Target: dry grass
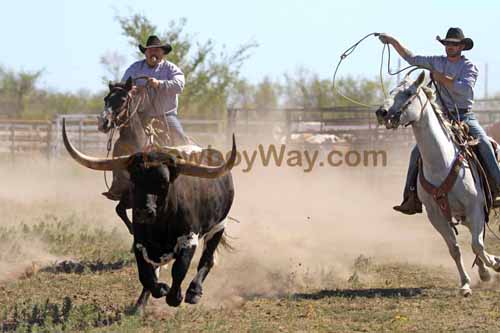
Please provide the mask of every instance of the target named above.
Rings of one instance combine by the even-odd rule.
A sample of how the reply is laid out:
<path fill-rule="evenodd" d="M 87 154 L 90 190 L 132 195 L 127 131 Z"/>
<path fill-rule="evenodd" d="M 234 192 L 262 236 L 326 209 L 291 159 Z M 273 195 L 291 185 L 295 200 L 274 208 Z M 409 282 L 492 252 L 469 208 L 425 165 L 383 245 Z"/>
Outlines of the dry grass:
<path fill-rule="evenodd" d="M 257 169 L 250 173 L 235 172 L 236 201 L 231 214 L 242 222 L 228 224 L 236 253 L 222 252 L 218 264 L 207 280 L 202 304 L 193 307 L 184 304 L 178 309 L 168 308 L 163 300 L 153 300 L 142 318 L 126 315 L 141 291 L 136 270 L 130 251 L 131 239 L 114 213 L 114 204 L 101 198 L 102 174 L 82 170 L 69 162 L 46 164 L 37 160 L 37 164 L 1 165 L 0 181 L 7 186 L 0 189 L 0 318 L 4 330 L 33 331 L 70 331 L 81 330 L 121 332 L 200 331 L 232 332 L 237 331 L 273 332 L 278 331 L 500 331 L 500 285 L 497 277 L 488 284 L 475 284 L 473 297 L 465 299 L 458 296 L 458 277 L 444 244 L 424 216 L 404 217 L 393 214 L 389 207 L 399 199 L 401 182 L 394 183 L 391 179 L 402 179 L 402 170 L 318 170 L 310 174 L 288 169 Z M 61 259 L 78 259 L 90 265 L 124 262 L 115 269 L 93 271 L 86 269 L 79 273 L 56 273 L 41 269 Z M 469 249 L 470 236 L 465 228 L 459 228 L 468 267 L 473 259 Z M 487 244 L 491 252 L 500 254 L 500 242 L 488 237 Z M 164 271 L 161 278 L 169 281 L 169 272 Z M 475 281 L 478 273 L 469 270 Z M 496 219 L 491 226 L 498 231 Z M 195 273 L 191 269 L 187 281 Z"/>

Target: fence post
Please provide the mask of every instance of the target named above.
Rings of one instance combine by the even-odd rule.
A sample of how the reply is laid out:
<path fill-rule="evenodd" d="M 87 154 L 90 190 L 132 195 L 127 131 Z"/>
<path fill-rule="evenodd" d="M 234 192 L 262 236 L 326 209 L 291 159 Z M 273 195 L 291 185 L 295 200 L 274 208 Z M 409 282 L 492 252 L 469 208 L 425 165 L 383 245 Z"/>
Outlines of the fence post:
<path fill-rule="evenodd" d="M 11 123 L 10 128 L 10 137 L 11 145 L 10 149 L 11 155 L 11 160 L 13 161 L 15 157 L 15 143 L 16 145 L 15 138 L 15 124 L 13 123 Z"/>
<path fill-rule="evenodd" d="M 286 123 L 285 130 L 286 132 L 285 143 L 288 143 L 290 139 L 291 131 L 291 110 L 287 110 L 285 111 L 286 119 Z"/>
<path fill-rule="evenodd" d="M 46 141 L 46 150 L 47 158 L 50 162 L 52 155 L 52 122 L 50 121 L 49 120 L 47 124 Z"/>
<path fill-rule="evenodd" d="M 320 133 L 323 134 L 324 132 L 324 123 L 325 125 L 324 116 L 324 110 L 320 110 Z"/>
<path fill-rule="evenodd" d="M 53 146 L 52 144 L 53 155 L 54 157 L 58 157 L 59 155 L 59 142 L 60 124 L 61 116 L 57 115 L 54 119 L 55 125 L 55 131 L 53 139 Z"/>
<path fill-rule="evenodd" d="M 79 147 L 80 151 L 83 151 L 83 119 L 80 119 L 79 124 Z"/>
<path fill-rule="evenodd" d="M 232 108 L 228 108 L 227 111 L 227 119 L 226 124 L 227 122 L 226 133 L 226 145 L 227 145 L 231 144 L 232 134 L 233 134 L 235 130 L 236 110 Z"/>

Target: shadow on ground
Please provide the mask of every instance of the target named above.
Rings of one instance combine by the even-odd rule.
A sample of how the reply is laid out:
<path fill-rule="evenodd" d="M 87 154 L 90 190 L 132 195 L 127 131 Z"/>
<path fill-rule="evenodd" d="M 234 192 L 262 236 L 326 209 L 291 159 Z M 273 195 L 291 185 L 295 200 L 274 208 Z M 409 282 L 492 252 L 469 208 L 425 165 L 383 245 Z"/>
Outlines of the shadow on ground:
<path fill-rule="evenodd" d="M 98 261 L 96 262 L 85 261 L 69 260 L 64 260 L 56 263 L 54 265 L 45 267 L 40 270 L 42 272 L 55 273 L 53 274 L 64 273 L 71 273 L 82 274 L 86 272 L 92 273 L 119 270 L 126 266 L 132 264 L 133 260 L 120 260 L 113 262 L 106 263 Z"/>
<path fill-rule="evenodd" d="M 294 294 L 293 297 L 299 299 L 304 299 L 315 300 L 334 297 L 347 298 L 355 298 L 359 297 L 364 298 L 374 298 L 378 297 L 389 298 L 398 298 L 402 297 L 407 298 L 416 297 L 422 295 L 424 288 L 372 288 L 368 289 L 352 289 L 324 290 L 314 293 L 306 293 Z"/>

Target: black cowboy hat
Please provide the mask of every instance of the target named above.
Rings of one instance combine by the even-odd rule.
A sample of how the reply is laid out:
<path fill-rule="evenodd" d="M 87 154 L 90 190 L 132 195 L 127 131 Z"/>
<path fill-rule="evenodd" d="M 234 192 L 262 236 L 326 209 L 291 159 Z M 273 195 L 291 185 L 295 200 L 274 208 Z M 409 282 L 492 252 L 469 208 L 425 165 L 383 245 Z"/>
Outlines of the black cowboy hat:
<path fill-rule="evenodd" d="M 472 39 L 470 38 L 465 38 L 464 35 L 463 31 L 459 28 L 449 28 L 445 39 L 441 39 L 439 35 L 435 38 L 444 45 L 448 42 L 464 44 L 464 50 L 469 50 L 473 48 L 474 44 Z"/>
<path fill-rule="evenodd" d="M 139 44 L 139 48 L 142 53 L 145 53 L 145 50 L 149 48 L 162 48 L 166 56 L 172 50 L 172 46 L 170 44 L 166 43 L 167 44 L 162 44 L 160 40 L 157 36 L 153 35 L 152 35 L 148 37 L 146 44 L 146 46 Z"/>

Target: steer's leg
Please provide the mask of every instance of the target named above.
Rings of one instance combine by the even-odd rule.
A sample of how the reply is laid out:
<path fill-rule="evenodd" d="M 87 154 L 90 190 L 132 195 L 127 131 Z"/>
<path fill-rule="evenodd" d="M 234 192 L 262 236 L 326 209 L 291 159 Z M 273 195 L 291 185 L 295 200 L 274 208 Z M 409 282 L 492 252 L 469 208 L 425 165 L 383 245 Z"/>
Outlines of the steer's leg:
<path fill-rule="evenodd" d="M 222 230 L 215 234 L 211 239 L 205 240 L 204 250 L 198 266 L 198 270 L 196 275 L 193 280 L 190 284 L 188 289 L 186 293 L 185 302 L 192 304 L 196 304 L 200 301 L 202 294 L 202 284 L 213 266 L 214 266 L 214 257 L 215 251 L 223 235 L 224 230 Z"/>
<path fill-rule="evenodd" d="M 142 315 L 144 314 L 145 308 L 151 295 L 151 292 L 147 289 L 143 287 L 143 289 L 135 305 L 133 310 L 135 314 Z M 158 267 L 155 271 L 156 278 L 159 279 L 160 267 Z"/>
<path fill-rule="evenodd" d="M 133 235 L 133 230 L 132 223 L 128 217 L 126 212 L 127 208 L 131 208 L 130 201 L 130 195 L 131 195 L 129 191 L 126 191 L 122 196 L 118 204 L 115 209 L 117 214 L 122 220 L 124 222 L 128 229 L 130 234 Z"/>
<path fill-rule="evenodd" d="M 142 252 L 140 251 L 134 246 L 134 251 L 136 259 L 138 270 L 139 277 L 140 281 L 144 288 L 151 292 L 151 295 L 156 298 L 160 298 L 166 296 L 170 288 L 164 283 L 158 282 L 158 277 L 153 266 L 145 261 Z"/>
<path fill-rule="evenodd" d="M 465 297 L 469 296 L 472 292 L 470 286 L 471 281 L 469 276 L 467 274 L 464 266 L 460 249 L 454 232 L 447 219 L 441 214 L 437 206 L 433 201 L 432 205 L 426 205 L 426 209 L 430 222 L 441 235 L 445 241 L 451 256 L 455 262 L 460 276 L 460 292 Z"/>
<path fill-rule="evenodd" d="M 182 282 L 185 277 L 194 254 L 196 249 L 196 245 L 192 245 L 184 248 L 181 248 L 177 254 L 176 259 L 173 265 L 172 270 L 172 286 L 167 294 L 166 301 L 168 305 L 176 307 L 179 306 L 183 299 L 181 287 Z"/>

